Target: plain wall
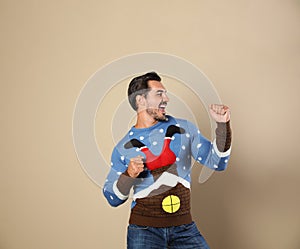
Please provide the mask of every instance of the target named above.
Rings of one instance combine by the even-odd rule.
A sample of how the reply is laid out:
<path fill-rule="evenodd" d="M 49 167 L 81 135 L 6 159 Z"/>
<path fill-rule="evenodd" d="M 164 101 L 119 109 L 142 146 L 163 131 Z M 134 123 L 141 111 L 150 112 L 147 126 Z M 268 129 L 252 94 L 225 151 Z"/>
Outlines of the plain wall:
<path fill-rule="evenodd" d="M 299 184 L 300 170 L 298 146 L 300 117 L 299 113 L 300 43 L 300 2 L 296 0 L 211 1 L 201 0 L 181 1 L 177 0 L 127 1 L 66 1 L 9 1 L 0 0 L 0 7 L 1 119 L 0 196 L 0 249 L 34 249 L 125 248 L 126 229 L 130 207 L 129 202 L 118 208 L 110 208 L 101 193 L 101 188 L 92 182 L 82 169 L 75 152 L 72 139 L 72 117 L 77 97 L 88 78 L 105 64 L 129 54 L 152 51 L 173 54 L 188 60 L 199 68 L 210 78 L 224 103 L 230 106 L 232 111 L 233 149 L 228 169 L 224 172 L 216 173 L 204 184 L 198 184 L 198 177 L 202 167 L 193 167 L 192 210 L 195 221 L 213 249 L 296 249 L 300 248 Z M 108 157 L 113 145 L 110 136 L 101 137 L 102 128 L 107 125 L 102 118 L 110 112 L 100 110 L 95 121 L 98 142 L 106 145 L 104 156 Z M 203 117 L 202 129 L 208 134 L 207 117 Z M 165 78 L 170 91 L 181 91 Z M 109 103 L 117 103 L 120 99 L 112 93 Z M 197 109 L 197 102 L 192 102 L 190 107 Z"/>

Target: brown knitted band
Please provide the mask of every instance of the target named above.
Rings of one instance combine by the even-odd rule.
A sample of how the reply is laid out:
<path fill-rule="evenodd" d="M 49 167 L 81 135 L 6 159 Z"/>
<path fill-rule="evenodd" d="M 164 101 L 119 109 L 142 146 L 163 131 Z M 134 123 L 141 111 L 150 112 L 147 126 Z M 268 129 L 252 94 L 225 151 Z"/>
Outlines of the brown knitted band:
<path fill-rule="evenodd" d="M 232 134 L 230 126 L 230 121 L 229 121 L 225 123 L 221 123 L 217 122 L 216 135 L 216 143 L 217 147 L 220 152 L 225 152 L 230 148 L 231 144 Z"/>
<path fill-rule="evenodd" d="M 167 187 L 165 192 L 162 192 L 162 188 L 166 187 L 165 185 L 160 188 L 151 192 L 149 197 L 141 198 L 136 200 L 136 204 L 131 211 L 129 222 L 131 224 L 141 225 L 144 226 L 161 227 L 174 226 L 191 223 L 192 221 L 190 210 L 190 190 L 179 183 L 174 188 Z M 169 213 L 165 211 L 162 207 L 162 203 L 165 198 L 171 195 L 177 196 L 180 200 L 180 206 L 179 210 L 173 213 Z M 156 195 L 155 192 L 161 193 Z"/>
<path fill-rule="evenodd" d="M 128 195 L 132 186 L 133 186 L 137 179 L 135 178 L 130 177 L 127 171 L 127 169 L 125 172 L 121 174 L 119 178 L 117 183 L 117 187 L 122 194 L 126 196 Z"/>

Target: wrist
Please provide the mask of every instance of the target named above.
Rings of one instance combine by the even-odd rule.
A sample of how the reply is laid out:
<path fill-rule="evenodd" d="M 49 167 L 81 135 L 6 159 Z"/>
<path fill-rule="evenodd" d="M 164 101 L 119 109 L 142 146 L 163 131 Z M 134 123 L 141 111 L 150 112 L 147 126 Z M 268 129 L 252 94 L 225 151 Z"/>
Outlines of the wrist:
<path fill-rule="evenodd" d="M 123 174 L 127 176 L 128 177 L 132 178 L 136 178 L 138 176 L 133 173 L 129 173 L 128 168 Z"/>

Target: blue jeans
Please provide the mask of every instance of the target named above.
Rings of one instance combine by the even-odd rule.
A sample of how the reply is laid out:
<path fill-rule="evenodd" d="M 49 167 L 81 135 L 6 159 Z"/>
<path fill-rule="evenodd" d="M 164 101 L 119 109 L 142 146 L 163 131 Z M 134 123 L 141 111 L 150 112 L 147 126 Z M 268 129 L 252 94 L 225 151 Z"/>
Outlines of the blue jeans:
<path fill-rule="evenodd" d="M 130 224 L 128 227 L 127 238 L 127 249 L 210 249 L 206 242 L 204 238 L 200 233 L 195 223 L 193 221 L 192 223 L 184 225 L 163 228 L 159 228 L 143 226 L 139 226 Z"/>

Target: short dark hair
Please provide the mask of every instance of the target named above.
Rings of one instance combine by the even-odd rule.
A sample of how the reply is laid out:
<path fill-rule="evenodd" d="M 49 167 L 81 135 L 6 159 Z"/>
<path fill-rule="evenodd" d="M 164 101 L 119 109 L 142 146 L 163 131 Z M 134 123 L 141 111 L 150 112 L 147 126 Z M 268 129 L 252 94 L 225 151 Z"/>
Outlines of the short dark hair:
<path fill-rule="evenodd" d="M 161 79 L 160 76 L 155 72 L 149 72 L 143 75 L 139 76 L 138 76 L 132 79 L 128 87 L 128 99 L 131 106 L 134 110 L 137 110 L 136 100 L 136 96 L 145 94 L 146 95 L 148 94 L 146 93 L 150 90 L 149 88 L 148 81 L 152 80 L 159 81 L 160 83 Z"/>

